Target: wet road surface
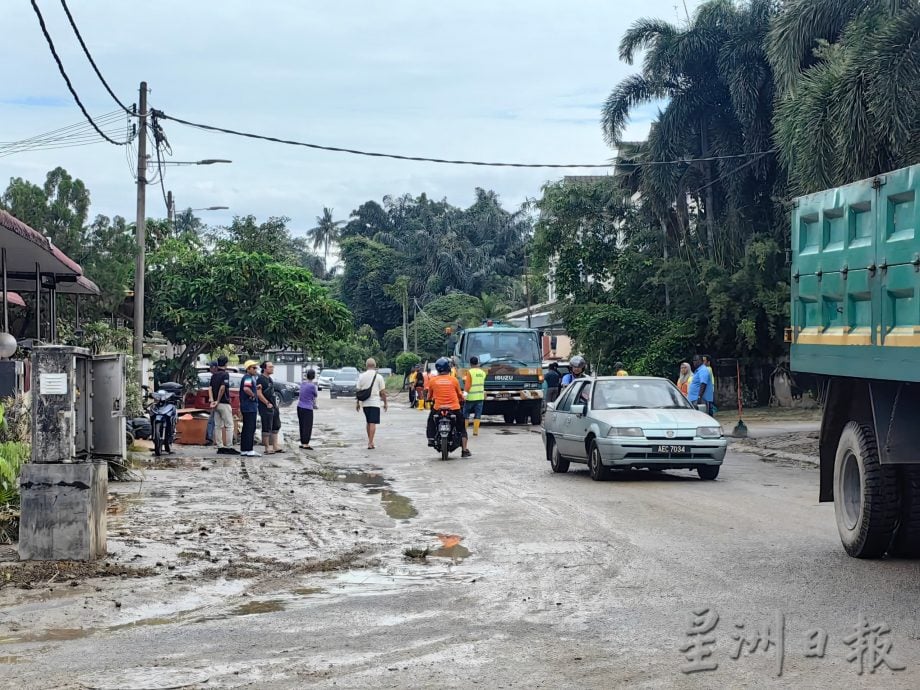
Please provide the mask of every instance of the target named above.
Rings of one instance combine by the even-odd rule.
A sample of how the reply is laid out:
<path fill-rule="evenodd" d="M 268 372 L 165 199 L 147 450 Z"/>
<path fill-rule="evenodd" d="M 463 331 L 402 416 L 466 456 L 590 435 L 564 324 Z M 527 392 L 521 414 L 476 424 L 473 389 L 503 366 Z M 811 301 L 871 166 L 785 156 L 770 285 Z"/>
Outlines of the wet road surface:
<path fill-rule="evenodd" d="M 377 450 L 365 450 L 362 416 L 346 401 L 324 401 L 316 419 L 327 429 L 317 454 L 248 460 L 247 475 L 259 477 L 257 488 L 241 484 L 239 464 L 213 467 L 207 475 L 226 493 L 212 500 L 211 510 L 252 515 L 233 503 L 259 502 L 257 524 L 278 525 L 261 549 L 266 558 L 287 549 L 331 557 L 358 544 L 364 552 L 359 566 L 324 572 L 290 570 L 242 579 L 229 569 L 211 578 L 165 588 L 152 579 L 146 608 L 82 619 L 78 610 L 66 623 L 53 613 L 74 604 L 66 591 L 31 601 L 24 594 L 0 614 L 0 686 L 9 687 L 365 687 L 717 687 L 824 687 L 839 683 L 861 687 L 920 687 L 920 563 L 913 561 L 859 561 L 846 557 L 839 545 L 831 504 L 817 504 L 817 469 L 767 461 L 730 451 L 717 482 L 703 482 L 687 471 L 626 473 L 608 482 L 593 482 L 579 464 L 564 476 L 551 474 L 536 427 L 486 425 L 470 445 L 474 457 L 441 462 L 424 443 L 424 413 L 393 405 L 377 436 Z M 884 621 L 891 631 L 850 663 L 845 641 L 863 615 L 870 628 Z M 178 500 L 178 492 L 139 500 L 122 518 L 142 520 L 145 500 Z M 715 627 L 704 635 L 687 635 L 696 610 L 700 628 Z M 406 549 L 428 554 L 424 561 L 404 558 Z M 694 663 L 687 659 L 699 648 L 712 653 Z M 687 674 L 688 665 L 718 667 Z M 293 429 L 290 409 L 284 427 Z"/>

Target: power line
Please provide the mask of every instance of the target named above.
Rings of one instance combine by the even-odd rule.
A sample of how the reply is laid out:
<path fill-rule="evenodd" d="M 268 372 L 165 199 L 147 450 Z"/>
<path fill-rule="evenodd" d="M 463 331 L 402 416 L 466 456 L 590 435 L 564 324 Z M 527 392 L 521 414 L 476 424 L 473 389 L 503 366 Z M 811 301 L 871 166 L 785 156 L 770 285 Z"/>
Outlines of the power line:
<path fill-rule="evenodd" d="M 54 59 L 63 78 L 74 99 L 84 116 L 90 124 L 101 137 L 113 145 L 122 146 L 126 145 L 128 141 L 122 142 L 116 141 L 103 132 L 97 125 L 85 108 L 71 82 L 56 51 L 53 41 L 47 29 L 44 19 L 38 6 L 35 0 L 31 0 L 31 4 L 39 22 L 43 34 Z"/>
<path fill-rule="evenodd" d="M 61 4 L 66 14 L 73 31 L 79 42 L 88 60 L 97 76 L 109 94 L 121 108 L 125 113 L 132 114 L 131 110 L 117 97 L 101 73 L 85 43 L 65 0 L 61 0 Z"/>
<path fill-rule="evenodd" d="M 457 165 L 466 165 L 490 167 L 537 168 L 612 168 L 618 165 L 615 161 L 597 164 L 576 163 L 570 164 L 493 162 L 469 160 L 458 160 L 377 152 L 318 144 L 247 132 L 216 126 L 193 122 L 167 114 L 162 111 L 154 111 L 158 118 L 172 121 L 194 128 L 253 139 L 332 152 L 343 153 L 362 156 L 410 161 Z M 715 156 L 704 158 L 689 158 L 666 161 L 649 161 L 628 164 L 634 166 L 682 164 L 740 158 L 763 154 L 769 152 L 757 152 L 723 156 Z"/>
<path fill-rule="evenodd" d="M 771 153 L 776 153 L 776 149 L 771 150 L 748 155 L 756 156 L 755 157 L 725 173 L 708 183 L 688 193 L 692 196 L 710 187 L 745 168 L 749 167 L 760 160 L 764 156 Z"/>

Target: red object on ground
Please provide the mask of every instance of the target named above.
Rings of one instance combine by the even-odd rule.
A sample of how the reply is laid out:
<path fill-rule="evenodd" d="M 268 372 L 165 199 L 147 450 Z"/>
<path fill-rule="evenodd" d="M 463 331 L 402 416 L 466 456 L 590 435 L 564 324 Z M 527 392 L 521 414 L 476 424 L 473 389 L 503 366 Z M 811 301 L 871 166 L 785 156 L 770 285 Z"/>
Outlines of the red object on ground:
<path fill-rule="evenodd" d="M 186 394 L 184 404 L 186 408 L 191 408 L 210 411 L 209 392 L 207 388 L 200 388 L 195 391 Z M 235 414 L 239 414 L 240 409 L 239 402 L 239 390 L 231 388 L 230 392 L 231 408 Z"/>

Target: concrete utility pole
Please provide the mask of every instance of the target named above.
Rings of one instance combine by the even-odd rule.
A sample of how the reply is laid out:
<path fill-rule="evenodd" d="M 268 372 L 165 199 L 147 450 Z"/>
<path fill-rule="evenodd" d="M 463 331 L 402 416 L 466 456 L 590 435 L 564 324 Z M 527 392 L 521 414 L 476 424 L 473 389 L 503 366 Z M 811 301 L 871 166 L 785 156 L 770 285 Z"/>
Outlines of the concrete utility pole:
<path fill-rule="evenodd" d="M 144 386 L 143 361 L 145 271 L 146 215 L 145 202 L 147 181 L 146 177 L 147 163 L 146 145 L 147 141 L 147 82 L 140 83 L 138 118 L 137 210 L 136 215 L 136 238 L 137 250 L 134 301 L 134 355 L 139 374 L 139 384 Z"/>
<path fill-rule="evenodd" d="M 167 210 L 169 227 L 172 232 L 175 232 L 175 203 L 172 191 L 167 191 Z"/>
<path fill-rule="evenodd" d="M 532 324 L 531 317 L 531 299 L 529 285 L 529 274 L 527 254 L 526 247 L 524 250 L 524 273 L 525 289 L 527 308 L 527 327 L 531 328 Z"/>

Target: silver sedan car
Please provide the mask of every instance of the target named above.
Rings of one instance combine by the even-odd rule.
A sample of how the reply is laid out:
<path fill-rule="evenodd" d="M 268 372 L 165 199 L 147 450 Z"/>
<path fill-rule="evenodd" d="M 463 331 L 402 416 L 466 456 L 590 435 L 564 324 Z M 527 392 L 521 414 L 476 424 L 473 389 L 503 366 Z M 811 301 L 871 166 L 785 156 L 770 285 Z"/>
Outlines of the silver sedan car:
<path fill-rule="evenodd" d="M 571 462 L 587 463 L 592 480 L 607 479 L 612 469 L 644 468 L 653 470 L 676 469 L 695 469 L 702 479 L 712 480 L 717 477 L 726 452 L 727 442 L 718 421 L 694 408 L 669 380 L 652 377 L 600 377 L 577 379 L 566 388 L 555 402 L 549 403 L 542 433 L 547 457 L 554 472 L 567 473 Z"/>

